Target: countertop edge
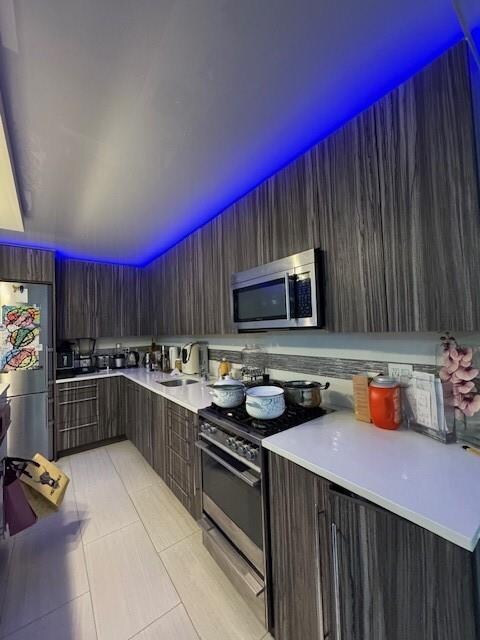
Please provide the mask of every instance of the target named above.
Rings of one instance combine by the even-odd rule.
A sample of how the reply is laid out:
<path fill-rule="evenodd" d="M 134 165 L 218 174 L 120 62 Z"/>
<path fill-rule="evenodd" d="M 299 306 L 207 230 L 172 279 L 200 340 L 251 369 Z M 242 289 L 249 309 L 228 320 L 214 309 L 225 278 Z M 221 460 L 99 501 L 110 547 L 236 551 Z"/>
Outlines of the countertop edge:
<path fill-rule="evenodd" d="M 468 538 L 440 524 L 383 497 L 345 478 L 303 459 L 295 454 L 265 440 L 261 445 L 266 449 L 328 480 L 393 513 L 417 525 L 470 552 L 474 551 L 480 536 L 480 527 L 473 538 Z"/>
<path fill-rule="evenodd" d="M 117 370 L 112 370 L 108 373 L 103 373 L 99 372 L 66 378 L 57 379 L 55 384 L 71 383 L 77 381 L 97 380 L 108 379 L 121 376 L 130 381 L 141 386 L 151 392 L 161 396 L 168 400 L 173 402 L 179 405 L 197 415 L 200 409 L 206 407 L 197 407 L 176 396 L 161 388 L 161 385 L 154 386 L 155 380 L 151 379 L 151 384 L 146 383 L 145 381 L 136 379 L 132 372 L 139 371 L 139 368 L 132 369 L 129 376 L 129 369 Z"/>

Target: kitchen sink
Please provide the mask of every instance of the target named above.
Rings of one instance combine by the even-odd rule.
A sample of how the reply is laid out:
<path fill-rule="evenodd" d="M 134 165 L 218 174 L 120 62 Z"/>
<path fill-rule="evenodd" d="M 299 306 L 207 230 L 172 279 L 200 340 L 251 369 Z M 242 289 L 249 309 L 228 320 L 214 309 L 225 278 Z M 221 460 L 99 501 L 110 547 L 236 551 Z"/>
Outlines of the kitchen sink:
<path fill-rule="evenodd" d="M 167 387 L 175 387 L 188 385 L 193 384 L 198 384 L 198 380 L 186 379 L 173 379 L 171 380 L 161 381 L 157 381 L 157 383 Z"/>

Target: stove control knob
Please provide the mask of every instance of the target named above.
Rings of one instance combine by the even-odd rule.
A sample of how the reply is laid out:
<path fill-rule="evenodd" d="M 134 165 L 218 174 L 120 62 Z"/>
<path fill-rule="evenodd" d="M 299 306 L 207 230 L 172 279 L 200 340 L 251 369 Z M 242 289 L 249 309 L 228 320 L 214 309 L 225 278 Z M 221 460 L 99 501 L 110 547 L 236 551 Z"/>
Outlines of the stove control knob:
<path fill-rule="evenodd" d="M 234 438 L 232 444 L 231 443 L 231 448 L 235 451 L 239 451 L 242 441 L 241 439 Z"/>
<path fill-rule="evenodd" d="M 230 436 L 226 438 L 225 442 L 227 446 L 231 448 L 235 440 L 235 438 L 231 436 Z"/>
<path fill-rule="evenodd" d="M 208 430 L 209 424 L 207 423 L 201 423 L 200 426 L 200 431 L 205 432 Z"/>
<path fill-rule="evenodd" d="M 248 449 L 248 445 L 244 441 L 240 441 L 242 442 L 237 446 L 237 451 L 240 455 L 245 456 L 246 456 Z"/>
<path fill-rule="evenodd" d="M 256 447 L 251 447 L 247 450 L 246 455 L 247 459 L 252 461 L 256 459 L 258 455 L 258 448 Z"/>
<path fill-rule="evenodd" d="M 213 434 L 217 431 L 217 427 L 214 426 L 209 424 L 207 427 L 208 434 L 209 433 Z"/>

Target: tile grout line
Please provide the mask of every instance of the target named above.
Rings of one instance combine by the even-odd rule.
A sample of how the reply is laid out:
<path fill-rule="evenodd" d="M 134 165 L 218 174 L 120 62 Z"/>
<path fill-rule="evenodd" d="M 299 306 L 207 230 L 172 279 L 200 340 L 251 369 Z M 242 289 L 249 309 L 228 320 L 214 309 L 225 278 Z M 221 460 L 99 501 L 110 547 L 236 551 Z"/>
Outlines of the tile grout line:
<path fill-rule="evenodd" d="M 86 591 L 61 604 L 53 609 L 46 612 L 34 619 L 25 624 L 18 627 L 11 631 L 6 635 L 1 635 L 0 640 L 7 640 L 13 635 L 23 630 L 32 624 L 37 623 L 44 618 L 56 612 L 57 611 L 89 593 L 89 591 Z"/>
<path fill-rule="evenodd" d="M 154 624 L 173 611 L 177 608 L 184 605 L 181 601 L 175 605 L 165 612 L 160 616 L 138 631 L 133 635 L 128 638 L 127 640 L 132 640 L 142 633 L 148 629 Z"/>
<path fill-rule="evenodd" d="M 89 591 L 88 591 L 95 631 L 96 636 L 97 640 L 99 639 L 96 616 L 95 611 L 91 589 L 90 578 L 86 559 L 85 546 L 83 538 L 83 531 L 81 527 L 80 532 L 82 551 L 82 553 L 87 581 Z M 74 480 L 74 473 L 72 465 L 69 463 L 71 474 L 72 485 L 73 495 L 75 503 L 75 507 L 77 514 L 78 521 L 80 522 L 80 518 L 75 487 L 76 484 Z"/>
<path fill-rule="evenodd" d="M 155 552 L 164 568 L 167 575 L 177 595 L 179 602 L 176 606 L 183 605 L 185 612 L 200 640 L 202 640 L 202 636 L 191 618 L 186 605 L 183 601 L 179 593 L 174 581 L 161 557 L 160 553 L 167 550 L 165 548 L 162 552 L 158 552 L 141 516 L 132 500 L 133 506 L 139 517 L 139 519 L 152 545 Z M 107 453 L 119 477 L 128 494 L 128 491 L 121 477 L 116 468 L 112 458 L 107 449 Z M 174 543 L 166 548 L 168 549 L 194 535 L 199 532 L 193 532 L 181 540 Z M 173 494 L 172 492 L 172 496 L 177 500 L 178 500 Z M 161 480 L 160 476 L 157 477 Z M 141 456 L 140 452 L 138 452 L 140 455 Z M 131 498 L 129 494 L 130 500 Z M 138 635 L 139 631 L 136 635 Z"/>
<path fill-rule="evenodd" d="M 177 589 L 164 563 L 160 556 L 156 550 L 155 545 L 144 523 L 142 518 L 128 492 L 122 478 L 118 472 L 108 451 L 107 450 L 107 454 L 110 459 L 115 470 L 121 482 L 124 487 L 135 510 L 138 516 L 144 530 L 152 546 L 155 553 L 158 557 L 161 563 L 164 568 L 167 575 L 178 598 L 179 602 L 183 604 L 183 602 Z"/>

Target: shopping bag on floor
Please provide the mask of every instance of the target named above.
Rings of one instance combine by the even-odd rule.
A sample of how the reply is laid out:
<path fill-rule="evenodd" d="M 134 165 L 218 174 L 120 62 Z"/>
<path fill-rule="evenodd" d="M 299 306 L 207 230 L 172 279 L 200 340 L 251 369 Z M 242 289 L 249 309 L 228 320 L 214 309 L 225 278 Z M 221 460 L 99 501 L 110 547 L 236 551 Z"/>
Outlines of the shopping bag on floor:
<path fill-rule="evenodd" d="M 27 466 L 24 473 L 20 476 L 20 480 L 25 486 L 25 495 L 34 511 L 41 517 L 51 512 L 51 510 L 57 511 L 63 501 L 66 490 L 70 480 L 66 474 L 59 468 L 39 453 L 36 453 L 32 460 Z"/>
<path fill-rule="evenodd" d="M 3 459 L 3 509 L 4 523 L 8 528 L 9 534 L 12 536 L 29 527 L 36 523 L 37 517 L 30 505 L 23 490 L 23 485 L 19 477 L 26 465 L 19 464 L 7 458 Z"/>

